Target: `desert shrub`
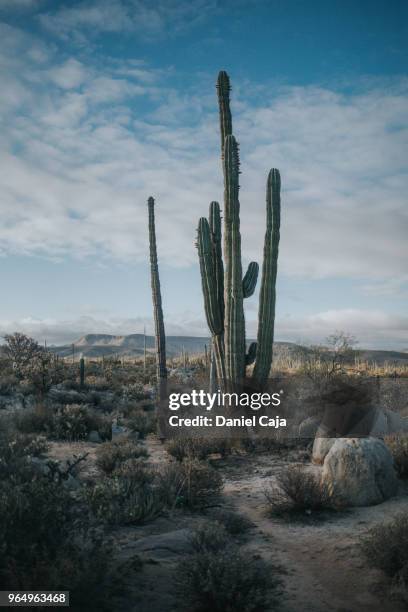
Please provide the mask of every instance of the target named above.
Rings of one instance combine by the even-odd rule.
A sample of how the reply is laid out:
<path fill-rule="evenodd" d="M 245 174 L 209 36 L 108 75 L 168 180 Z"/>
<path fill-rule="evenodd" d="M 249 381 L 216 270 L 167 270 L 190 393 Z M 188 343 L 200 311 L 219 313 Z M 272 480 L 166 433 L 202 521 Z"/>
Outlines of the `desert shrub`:
<path fill-rule="evenodd" d="M 205 460 L 212 454 L 220 453 L 224 457 L 231 452 L 231 441 L 225 438 L 205 438 L 207 437 L 191 438 L 179 436 L 168 441 L 166 445 L 166 451 L 178 461 L 182 461 L 187 458 L 192 459 Z"/>
<path fill-rule="evenodd" d="M 264 492 L 267 503 L 269 513 L 272 515 L 282 516 L 289 515 L 306 515 L 324 510 L 340 509 L 341 505 L 341 501 L 335 499 L 329 488 L 318 480 L 312 473 L 305 471 L 303 467 L 290 466 L 277 477 L 277 486 L 271 486 Z"/>
<path fill-rule="evenodd" d="M 393 456 L 394 465 L 398 475 L 401 479 L 408 479 L 408 435 L 391 435 L 385 437 L 384 441 Z"/>
<path fill-rule="evenodd" d="M 229 541 L 228 533 L 223 525 L 217 521 L 207 521 L 196 529 L 191 538 L 191 546 L 194 552 L 213 552 L 215 553 L 228 545 Z"/>
<path fill-rule="evenodd" d="M 155 416 L 150 413 L 149 413 L 140 410 L 133 412 L 127 421 L 127 425 L 133 433 L 138 433 L 140 439 L 144 439 L 149 433 L 154 433 L 156 430 L 156 420 Z"/>
<path fill-rule="evenodd" d="M 361 537 L 361 549 L 368 562 L 371 566 L 381 570 L 389 577 L 397 579 L 404 576 L 408 577 L 408 513 L 405 512 L 398 515 L 391 521 L 374 527 L 368 530 L 365 535 Z"/>
<path fill-rule="evenodd" d="M 231 536 L 239 536 L 245 534 L 253 525 L 249 519 L 239 513 L 221 508 L 213 508 L 210 513 L 211 517 L 222 525 Z"/>
<path fill-rule="evenodd" d="M 11 374 L 1 376 L 0 381 L 0 395 L 10 396 L 15 390 L 18 384 L 18 380 L 15 375 Z"/>
<path fill-rule="evenodd" d="M 141 400 L 145 400 L 150 399 L 150 393 L 144 389 L 143 384 L 139 383 L 136 383 L 125 386 L 122 392 L 122 397 L 124 402 L 137 402 Z"/>
<path fill-rule="evenodd" d="M 160 469 L 157 476 L 158 484 L 163 498 L 169 506 L 176 506 L 199 507 L 204 506 L 219 495 L 223 486 L 222 478 L 216 470 L 206 463 L 189 459 L 180 464 L 172 463 L 165 466 Z"/>
<path fill-rule="evenodd" d="M 44 437 L 32 435 L 22 435 L 18 433 L 13 433 L 7 435 L 3 434 L 0 438 L 0 479 L 8 479 L 15 482 L 31 478 L 32 472 L 32 467 L 30 463 L 32 457 L 39 457 L 47 451 L 48 447 L 47 441 Z"/>
<path fill-rule="evenodd" d="M 77 405 L 73 404 L 64 406 L 42 405 L 40 404 L 33 409 L 27 410 L 16 415 L 16 425 L 19 431 L 26 433 L 33 432 L 44 433 L 47 437 L 55 439 L 73 441 L 87 439 L 90 432 L 96 430 L 103 439 L 109 439 L 111 436 L 111 421 L 107 418 L 99 414 L 83 405 Z"/>
<path fill-rule="evenodd" d="M 229 542 L 226 533 L 216 524 L 201 528 L 193 537 L 193 553 L 179 564 L 176 571 L 176 588 L 182 607 L 192 612 L 206 612 L 210 610 L 217 612 L 259 612 L 267 609 L 268 582 L 278 587 L 278 581 L 270 581 L 266 564 L 259 560 L 248 559 L 247 555 L 241 553 L 237 547 Z"/>
<path fill-rule="evenodd" d="M 121 470 L 110 477 L 106 477 L 94 485 L 89 487 L 85 495 L 93 513 L 98 519 L 113 524 L 140 524 L 156 518 L 162 511 L 164 507 L 164 502 L 159 490 L 151 484 L 150 475 L 139 464 L 139 469 L 130 474 L 129 470 L 125 475 Z"/>
<path fill-rule="evenodd" d="M 147 457 L 148 453 L 145 447 L 129 440 L 127 441 L 116 441 L 106 442 L 98 447 L 97 452 L 96 464 L 101 470 L 107 474 L 111 473 L 122 463 L 130 459 L 136 459 L 142 457 Z"/>
<path fill-rule="evenodd" d="M 70 590 L 71 606 L 77 610 L 112 610 L 109 592 L 112 571 L 110 567 L 111 550 L 91 528 L 77 508 L 66 488 L 48 476 L 33 469 L 31 458 L 42 454 L 46 449 L 45 440 L 34 437 L 11 434 L 0 437 L 0 589 L 15 590 Z"/>

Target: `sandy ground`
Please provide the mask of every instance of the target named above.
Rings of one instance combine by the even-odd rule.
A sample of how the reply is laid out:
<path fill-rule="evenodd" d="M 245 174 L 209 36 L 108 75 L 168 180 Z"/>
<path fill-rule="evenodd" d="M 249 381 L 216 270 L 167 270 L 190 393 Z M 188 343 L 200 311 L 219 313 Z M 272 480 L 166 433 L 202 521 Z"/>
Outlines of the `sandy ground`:
<path fill-rule="evenodd" d="M 294 451 L 287 455 L 266 454 L 247 456 L 234 456 L 214 462 L 223 476 L 225 484 L 219 506 L 234 510 L 247 517 L 253 524 L 244 545 L 249 555 L 260 555 L 275 566 L 283 584 L 279 610 L 283 612 L 399 612 L 407 609 L 403 604 L 388 599 L 385 580 L 381 573 L 369 568 L 359 553 L 358 542 L 360 535 L 368 528 L 391 518 L 404 509 L 408 509 L 408 491 L 402 486 L 398 496 L 378 506 L 351 509 L 344 513 L 331 514 L 323 521 L 308 519 L 302 523 L 267 517 L 263 491 L 285 464 L 305 461 L 304 453 Z M 137 612 L 173 612 L 179 609 L 174 593 L 174 570 L 184 553 L 183 546 L 178 546 L 187 531 L 200 523 L 203 515 L 175 511 L 147 525 L 114 530 L 114 538 L 118 547 L 120 560 L 130 559 L 137 553 L 144 565 L 127 579 L 131 595 L 119 609 Z M 97 445 L 89 443 L 62 444 L 53 442 L 49 455 L 57 459 L 90 452 L 81 474 L 95 477 L 97 469 L 93 464 Z M 167 453 L 153 436 L 148 442 L 150 458 L 154 463 L 167 461 Z M 143 546 L 153 535 L 169 533 L 168 543 L 163 548 Z M 270 580 L 274 580 L 273 569 Z"/>

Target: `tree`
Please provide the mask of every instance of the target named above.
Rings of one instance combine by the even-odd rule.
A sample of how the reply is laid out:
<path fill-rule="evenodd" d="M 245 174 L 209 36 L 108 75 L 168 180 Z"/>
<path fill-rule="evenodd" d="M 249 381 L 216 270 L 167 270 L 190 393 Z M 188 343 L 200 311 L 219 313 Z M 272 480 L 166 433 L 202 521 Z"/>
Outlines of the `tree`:
<path fill-rule="evenodd" d="M 23 378 L 32 367 L 34 367 L 36 359 L 39 357 L 44 350 L 35 340 L 23 334 L 17 332 L 13 334 L 4 336 L 5 342 L 4 353 L 6 356 L 12 363 L 13 368 L 18 378 Z"/>

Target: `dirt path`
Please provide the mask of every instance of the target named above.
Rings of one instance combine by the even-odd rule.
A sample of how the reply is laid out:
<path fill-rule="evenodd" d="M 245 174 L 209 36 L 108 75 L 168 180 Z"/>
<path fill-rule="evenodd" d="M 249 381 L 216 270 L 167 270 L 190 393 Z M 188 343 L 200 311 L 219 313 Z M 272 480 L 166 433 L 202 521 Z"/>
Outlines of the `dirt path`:
<path fill-rule="evenodd" d="M 266 559 L 283 567 L 288 572 L 283 575 L 285 591 L 283 595 L 282 607 L 287 612 L 321 612 L 331 610 L 338 612 L 401 612 L 407 609 L 395 601 L 391 602 L 380 596 L 385 592 L 381 573 L 368 568 L 358 551 L 358 537 L 369 527 L 393 516 L 408 506 L 408 498 L 402 495 L 378 506 L 353 509 L 344 514 L 335 514 L 326 521 L 309 523 L 289 523 L 279 519 L 271 519 L 266 515 L 263 491 L 268 483 L 287 461 L 271 456 L 258 456 L 245 461 L 238 461 L 234 467 L 228 466 L 224 492 L 226 503 L 250 519 L 256 525 L 250 546 Z"/>
<path fill-rule="evenodd" d="M 400 603 L 386 600 L 387 589 L 382 574 L 368 568 L 358 549 L 358 537 L 369 527 L 390 519 L 408 506 L 407 492 L 378 506 L 352 509 L 345 513 L 333 514 L 325 521 L 289 522 L 267 516 L 263 491 L 283 467 L 306 461 L 305 452 L 292 452 L 291 454 L 237 455 L 213 462 L 224 478 L 224 493 L 220 503 L 223 507 L 234 510 L 247 517 L 255 526 L 250 530 L 245 547 L 249 554 L 259 555 L 279 568 L 277 574 L 284 583 L 279 608 L 282 612 L 401 612 L 407 609 Z M 174 534 L 171 545 L 143 553 L 144 566 L 129 579 L 130 598 L 123 610 L 127 612 L 176 612 L 178 607 L 174 591 L 174 570 L 185 553 L 174 547 L 174 541 L 178 542 L 184 531 L 194 529 L 202 520 L 202 514 L 176 511 L 145 525 L 116 529 L 115 536 L 122 561 L 139 553 L 140 541 L 151 536 Z M 89 453 L 84 469 L 84 475 L 93 476 L 97 471 L 94 461 L 97 445 L 89 443 L 66 444 L 54 443 L 49 453 L 53 458 L 61 460 L 73 454 Z M 162 444 L 153 436 L 147 441 L 150 462 L 156 465 L 168 461 L 168 456 Z"/>

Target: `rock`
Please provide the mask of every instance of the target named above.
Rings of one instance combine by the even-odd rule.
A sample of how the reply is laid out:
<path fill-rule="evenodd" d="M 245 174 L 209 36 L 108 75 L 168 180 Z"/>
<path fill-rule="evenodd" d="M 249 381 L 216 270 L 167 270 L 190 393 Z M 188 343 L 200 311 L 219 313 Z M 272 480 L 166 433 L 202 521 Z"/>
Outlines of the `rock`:
<path fill-rule="evenodd" d="M 320 421 L 317 417 L 309 417 L 300 422 L 298 430 L 298 434 L 300 438 L 314 438 L 317 432 L 319 427 Z"/>
<path fill-rule="evenodd" d="M 367 436 L 381 438 L 387 435 L 408 432 L 408 418 L 405 418 L 390 410 L 374 409 L 366 414 L 368 415 L 363 420 L 359 422 L 347 438 L 351 439 L 361 435 L 363 440 Z M 317 432 L 313 447 L 312 460 L 315 464 L 322 464 L 327 454 L 335 442 L 340 437 L 331 437 L 328 429 L 321 425 Z M 340 439 L 346 439 L 345 436 Z"/>
<path fill-rule="evenodd" d="M 101 443 L 102 441 L 98 431 L 94 430 L 93 430 L 89 432 L 88 437 L 88 441 L 94 443 Z"/>
<path fill-rule="evenodd" d="M 47 475 L 51 472 L 50 468 L 47 463 L 47 460 L 42 459 L 38 457 L 31 457 L 31 464 L 38 473 L 42 475 Z"/>
<path fill-rule="evenodd" d="M 324 459 L 334 443 L 338 438 L 330 437 L 329 433 L 325 426 L 321 424 L 318 429 L 316 435 L 313 446 L 312 455 L 312 463 L 319 465 L 323 464 Z"/>
<path fill-rule="evenodd" d="M 112 424 L 112 440 L 116 438 L 121 437 L 129 433 L 131 431 L 127 428 L 116 424 Z"/>
<path fill-rule="evenodd" d="M 367 506 L 381 503 L 395 494 L 398 488 L 398 481 L 394 469 L 392 456 L 382 440 L 371 438 L 339 438 L 334 441 L 324 460 L 322 474 L 322 482 L 333 490 L 334 495 L 338 495 L 347 506 Z"/>
<path fill-rule="evenodd" d="M 147 553 L 151 556 L 157 558 L 163 558 L 176 555 L 185 555 L 191 552 L 191 529 L 181 529 L 162 534 L 149 536 L 142 538 L 135 543 L 134 547 L 135 553 Z"/>

